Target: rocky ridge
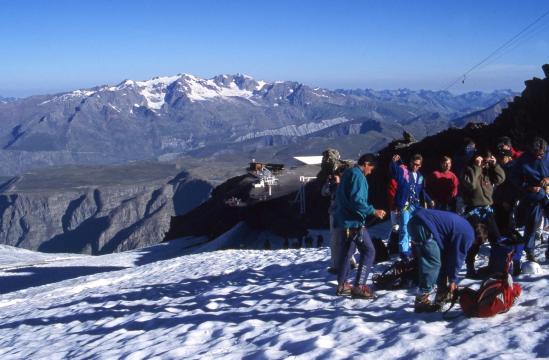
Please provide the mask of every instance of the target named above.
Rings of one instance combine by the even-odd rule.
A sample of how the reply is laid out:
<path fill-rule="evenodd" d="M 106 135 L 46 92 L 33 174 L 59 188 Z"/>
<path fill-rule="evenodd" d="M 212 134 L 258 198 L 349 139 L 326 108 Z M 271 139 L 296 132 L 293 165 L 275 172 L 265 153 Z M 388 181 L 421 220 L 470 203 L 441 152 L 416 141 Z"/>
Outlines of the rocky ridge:
<path fill-rule="evenodd" d="M 315 88 L 293 81 L 264 82 L 245 75 L 221 75 L 205 80 L 187 73 L 141 81 L 126 80 L 116 85 L 106 85 L 59 94 L 34 96 L 0 103 L 0 161 L 3 165 L 0 171 L 0 175 L 16 175 L 34 168 L 68 164 L 108 164 L 186 154 L 201 154 L 222 155 L 228 147 L 247 156 L 258 149 L 279 144 L 321 142 L 352 123 L 376 121 L 384 125 L 414 132 L 418 138 L 435 133 L 449 126 L 451 120 L 493 105 L 509 94 L 508 92 L 472 93 L 456 96 L 446 92 L 385 91 L 347 92 Z M 359 129 L 381 135 L 375 137 L 383 142 L 389 136 L 357 125 Z"/>

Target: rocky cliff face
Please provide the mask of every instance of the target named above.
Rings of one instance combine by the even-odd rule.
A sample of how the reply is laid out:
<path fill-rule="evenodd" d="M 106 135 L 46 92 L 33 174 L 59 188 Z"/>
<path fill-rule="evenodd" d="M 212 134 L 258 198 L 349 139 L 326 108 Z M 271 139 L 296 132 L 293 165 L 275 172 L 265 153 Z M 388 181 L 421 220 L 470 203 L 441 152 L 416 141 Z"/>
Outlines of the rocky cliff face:
<path fill-rule="evenodd" d="M 65 252 L 95 254 L 102 254 L 133 249 L 161 242 L 169 227 L 170 217 L 176 214 L 182 214 L 198 205 L 209 196 L 211 185 L 185 172 L 180 172 L 174 164 L 150 163 L 137 163 L 129 165 L 113 167 L 83 167 L 61 168 L 24 175 L 5 184 L 0 195 L 0 243 L 45 252 Z"/>

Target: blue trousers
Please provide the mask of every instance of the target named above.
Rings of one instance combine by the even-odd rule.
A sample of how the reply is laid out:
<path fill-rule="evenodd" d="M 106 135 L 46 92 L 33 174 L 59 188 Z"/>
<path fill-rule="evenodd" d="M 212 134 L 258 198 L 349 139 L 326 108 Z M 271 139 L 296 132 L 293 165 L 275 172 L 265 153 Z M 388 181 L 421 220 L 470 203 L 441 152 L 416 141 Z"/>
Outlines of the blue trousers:
<path fill-rule="evenodd" d="M 410 238 L 407 225 L 410 219 L 415 208 L 414 206 L 410 206 L 400 211 L 400 215 L 399 222 L 400 220 L 399 246 L 399 250 L 401 258 L 406 259 L 404 258 L 409 258 L 412 254 L 410 243 Z"/>
<path fill-rule="evenodd" d="M 438 244 L 433 238 L 431 233 L 420 219 L 413 217 L 408 224 L 408 228 L 412 241 L 415 246 L 415 250 L 418 261 L 419 290 L 423 293 L 427 293 L 431 292 L 435 283 L 438 283 L 438 287 L 441 289 L 446 287 L 446 275 L 445 271 L 441 271 L 443 263 L 440 248 Z"/>
<path fill-rule="evenodd" d="M 360 256 L 356 275 L 353 286 L 364 285 L 366 282 L 374 262 L 375 256 L 375 248 L 366 228 L 358 228 L 356 229 L 343 229 L 343 241 L 341 241 L 342 250 L 341 248 L 338 270 L 338 284 L 342 284 L 347 280 L 350 269 L 350 259 L 358 248 Z"/>

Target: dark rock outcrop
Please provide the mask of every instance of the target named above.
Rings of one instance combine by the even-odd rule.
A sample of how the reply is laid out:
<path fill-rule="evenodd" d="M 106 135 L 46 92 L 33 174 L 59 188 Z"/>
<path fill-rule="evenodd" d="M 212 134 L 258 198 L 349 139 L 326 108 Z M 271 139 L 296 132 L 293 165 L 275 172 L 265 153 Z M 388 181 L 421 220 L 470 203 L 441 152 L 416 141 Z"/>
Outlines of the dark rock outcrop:
<path fill-rule="evenodd" d="M 451 128 L 435 135 L 426 137 L 422 141 L 397 149 L 397 141 L 390 144 L 380 152 L 380 167 L 373 175 L 371 180 L 373 188 L 385 188 L 388 181 L 388 175 L 387 171 L 389 162 L 393 154 L 397 152 L 405 159 L 416 153 L 422 154 L 424 158 L 424 164 L 421 170 L 423 174 L 427 174 L 438 168 L 440 156 L 447 155 L 453 157 L 463 146 L 463 142 L 466 137 L 473 139 L 479 149 L 494 149 L 498 137 L 507 136 L 512 139 L 514 146 L 518 149 L 523 150 L 528 142 L 535 136 L 540 136 L 549 140 L 549 77 L 543 79 L 536 78 L 525 81 L 525 88 L 521 95 L 514 98 L 492 124 L 477 123 L 469 123 L 462 128 Z M 387 207 L 385 192 L 377 192 L 372 194 L 375 205 Z M 544 69 L 548 69 L 549 65 L 543 65 Z"/>
<path fill-rule="evenodd" d="M 186 236 L 207 236 L 212 240 L 229 230 L 243 220 L 250 229 L 267 230 L 278 236 L 290 238 L 299 238 L 307 234 L 307 228 L 327 226 L 327 209 L 328 199 L 318 196 L 320 192 L 318 182 L 313 181 L 305 185 L 305 214 L 302 214 L 301 204 L 297 195 L 301 185 L 298 180 L 299 176 L 315 176 L 319 169 L 318 167 L 302 167 L 288 170 L 281 177 L 281 185 L 273 190 L 273 196 L 259 199 L 253 189 L 253 184 L 258 181 L 257 177 L 247 174 L 232 178 L 214 189 L 209 199 L 197 208 L 184 215 L 173 217 L 170 223 L 170 229 L 166 235 L 165 240 L 170 240 Z M 241 206 L 234 206 L 234 202 L 228 202 L 232 198 L 238 198 Z"/>

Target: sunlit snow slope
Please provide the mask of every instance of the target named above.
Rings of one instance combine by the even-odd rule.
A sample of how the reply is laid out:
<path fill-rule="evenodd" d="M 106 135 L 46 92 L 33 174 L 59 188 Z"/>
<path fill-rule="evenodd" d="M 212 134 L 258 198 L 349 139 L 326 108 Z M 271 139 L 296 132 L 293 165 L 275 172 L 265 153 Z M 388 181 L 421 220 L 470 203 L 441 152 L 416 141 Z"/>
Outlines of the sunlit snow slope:
<path fill-rule="evenodd" d="M 549 272 L 547 262 L 543 263 L 543 275 L 521 275 L 518 280 L 524 288 L 523 295 L 509 313 L 486 319 L 469 319 L 461 317 L 451 321 L 442 320 L 441 313 L 414 315 L 412 306 L 414 295 L 413 290 L 379 291 L 376 301 L 358 300 L 334 296 L 335 277 L 327 272 L 329 253 L 327 248 L 271 251 L 227 250 L 173 257 L 184 246 L 178 241 L 142 250 L 95 257 L 40 254 L 3 246 L 0 250 L 0 359 L 190 359 L 249 359 L 262 358 L 283 359 L 293 355 L 297 359 L 323 358 L 328 359 L 359 358 L 371 359 L 414 358 L 432 359 L 503 358 L 523 359 L 549 356 Z M 388 265 L 379 264 L 377 271 Z"/>

